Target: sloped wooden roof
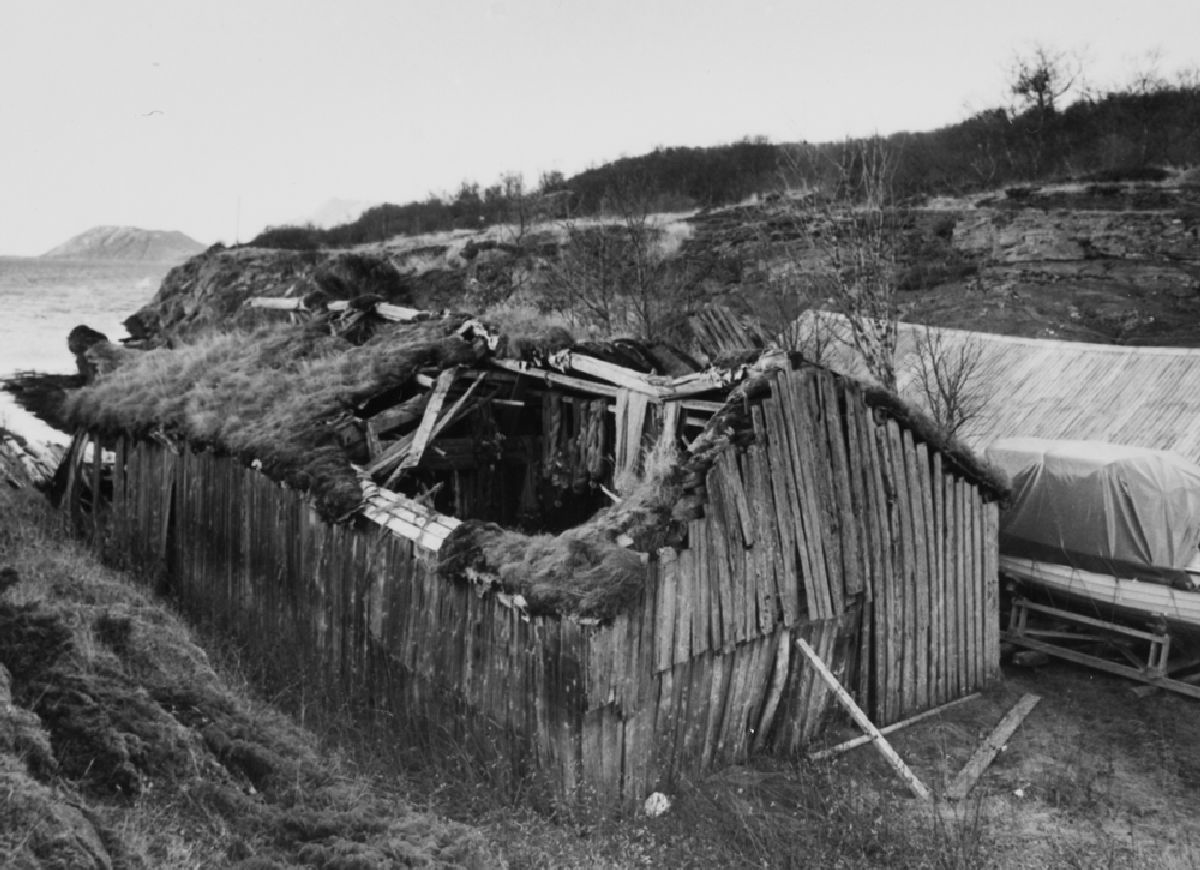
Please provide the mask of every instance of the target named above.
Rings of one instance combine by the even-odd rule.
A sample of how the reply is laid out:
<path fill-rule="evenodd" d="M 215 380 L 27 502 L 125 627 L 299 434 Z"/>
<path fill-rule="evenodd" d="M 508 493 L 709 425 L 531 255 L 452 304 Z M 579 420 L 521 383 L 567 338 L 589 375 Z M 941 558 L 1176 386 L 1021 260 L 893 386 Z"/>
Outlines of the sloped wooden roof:
<path fill-rule="evenodd" d="M 931 327 L 950 348 L 973 342 L 981 351 L 973 388 L 987 399 L 981 415 L 961 433 L 964 441 L 980 451 L 997 438 L 1028 437 L 1101 441 L 1173 451 L 1200 464 L 1200 349 L 1108 345 L 1006 336 Z M 922 325 L 899 324 L 897 363 L 898 388 L 903 396 L 919 405 L 913 364 Z M 842 345 L 829 363 L 836 369 L 862 377 L 866 372 L 850 350 Z"/>

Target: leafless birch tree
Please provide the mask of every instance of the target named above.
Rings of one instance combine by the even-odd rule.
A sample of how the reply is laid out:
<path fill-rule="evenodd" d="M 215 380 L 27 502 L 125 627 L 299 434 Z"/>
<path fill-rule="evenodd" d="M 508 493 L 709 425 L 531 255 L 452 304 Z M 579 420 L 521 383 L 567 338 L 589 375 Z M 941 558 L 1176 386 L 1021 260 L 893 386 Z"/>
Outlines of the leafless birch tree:
<path fill-rule="evenodd" d="M 981 415 L 987 405 L 987 397 L 979 385 L 983 352 L 983 344 L 970 333 L 951 333 L 926 326 L 916 329 L 914 354 L 912 361 L 913 386 L 944 436 L 958 436 Z"/>

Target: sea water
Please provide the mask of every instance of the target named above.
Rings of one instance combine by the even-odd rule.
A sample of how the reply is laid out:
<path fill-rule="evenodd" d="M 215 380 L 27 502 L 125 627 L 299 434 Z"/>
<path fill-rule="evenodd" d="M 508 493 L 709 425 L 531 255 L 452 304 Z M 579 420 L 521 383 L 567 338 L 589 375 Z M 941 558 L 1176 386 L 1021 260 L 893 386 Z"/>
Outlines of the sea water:
<path fill-rule="evenodd" d="M 121 322 L 149 302 L 172 264 L 119 261 L 82 261 L 33 258 L 0 257 L 0 379 L 18 371 L 31 370 L 48 373 L 75 373 L 76 363 L 68 348 L 67 337 L 73 327 L 84 324 L 105 334 L 113 342 L 128 335 Z M 0 425 L 31 440 L 65 444 L 67 436 L 38 421 L 16 405 L 11 394 L 0 391 Z"/>

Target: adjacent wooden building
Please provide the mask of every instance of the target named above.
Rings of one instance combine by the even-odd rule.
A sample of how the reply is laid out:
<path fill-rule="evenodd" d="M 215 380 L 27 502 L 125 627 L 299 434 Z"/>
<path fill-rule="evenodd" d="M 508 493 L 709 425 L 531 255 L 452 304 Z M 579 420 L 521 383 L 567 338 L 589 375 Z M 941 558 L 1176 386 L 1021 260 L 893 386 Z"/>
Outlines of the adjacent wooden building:
<path fill-rule="evenodd" d="M 69 458 L 68 505 L 80 524 L 136 564 L 152 570 L 189 611 L 236 634 L 261 657 L 301 675 L 307 686 L 368 713 L 398 735 L 429 722 L 506 761 L 515 775 L 538 777 L 561 796 L 636 801 L 688 774 L 764 752 L 797 753 L 819 734 L 830 709 L 828 690 L 795 646 L 806 639 L 880 726 L 979 689 L 998 671 L 997 506 L 1000 487 L 968 454 L 937 446 L 900 403 L 822 368 L 758 367 L 733 385 L 705 374 L 654 379 L 579 353 L 555 371 L 497 364 L 433 380 L 434 395 L 408 442 L 374 446 L 379 481 L 409 466 L 448 484 L 425 502 L 367 483 L 360 511 L 342 523 L 325 522 L 309 497 L 218 451 L 122 434 L 80 432 Z M 510 522 L 523 496 L 550 477 L 546 465 L 565 455 L 587 470 L 590 449 L 605 460 L 591 469 L 605 485 L 652 440 L 667 438 L 687 445 L 681 464 L 689 509 L 662 545 L 636 559 L 636 593 L 613 614 L 539 612 L 515 586 L 478 572 L 445 570 L 442 545 L 472 516 Z M 486 427 L 465 421 L 463 409 L 491 377 L 506 387 L 499 404 L 483 410 Z M 103 454 L 112 454 L 111 474 L 101 468 Z"/>

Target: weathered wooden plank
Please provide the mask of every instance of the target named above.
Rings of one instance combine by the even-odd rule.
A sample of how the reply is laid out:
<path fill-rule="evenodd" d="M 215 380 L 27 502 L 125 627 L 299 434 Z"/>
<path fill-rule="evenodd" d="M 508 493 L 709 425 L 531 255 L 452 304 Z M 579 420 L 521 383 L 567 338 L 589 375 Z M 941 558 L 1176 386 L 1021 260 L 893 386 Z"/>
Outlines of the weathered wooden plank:
<path fill-rule="evenodd" d="M 872 677 L 869 694 L 873 719 L 887 722 L 886 712 L 889 668 L 893 666 L 890 651 L 890 635 L 888 591 L 892 569 L 891 552 L 893 541 L 890 519 L 890 504 L 887 487 L 886 454 L 879 428 L 871 415 L 864 415 L 862 423 L 863 451 L 869 470 L 868 487 L 873 510 L 867 522 L 878 530 L 874 539 L 875 557 L 870 586 L 872 600 L 869 612 L 869 624 L 864 621 L 864 630 L 869 629 L 871 636 L 871 665 Z"/>
<path fill-rule="evenodd" d="M 745 709 L 743 713 L 743 725 L 744 731 L 740 753 L 747 758 L 756 745 L 763 712 L 771 686 L 771 678 L 777 657 L 776 652 L 777 641 L 775 634 L 755 639 L 756 656 Z"/>
<path fill-rule="evenodd" d="M 771 736 L 771 729 L 775 722 L 775 716 L 788 680 L 791 662 L 792 634 L 790 629 L 785 626 L 780 628 L 771 638 L 773 649 L 771 670 L 762 708 L 758 719 L 753 746 L 755 753 L 765 749 Z"/>
<path fill-rule="evenodd" d="M 1039 696 L 1026 693 L 1002 719 L 947 788 L 946 796 L 954 801 L 964 799 L 978 779 L 1009 740 L 1019 726 L 1040 700 Z"/>
<path fill-rule="evenodd" d="M 769 397 L 764 403 L 762 419 L 766 430 L 767 457 L 781 560 L 777 575 L 783 624 L 788 627 L 795 625 L 802 610 L 800 591 L 803 587 L 806 602 L 812 580 L 811 567 L 807 566 L 808 551 L 805 544 L 797 539 L 803 535 L 791 464 L 777 400 Z"/>
<path fill-rule="evenodd" d="M 690 655 L 695 655 L 708 649 L 708 594 L 707 579 L 699 575 L 694 551 L 690 549 L 680 550 L 677 558 L 679 569 L 679 584 L 688 588 L 689 617 L 682 629 L 689 635 L 688 650 Z"/>
<path fill-rule="evenodd" d="M 692 625 L 696 608 L 693 598 L 696 592 L 695 578 L 683 572 L 681 563 L 676 559 L 675 585 L 676 589 L 675 604 L 674 654 L 673 661 L 677 665 L 692 656 Z"/>
<path fill-rule="evenodd" d="M 986 607 L 982 560 L 984 548 L 982 533 L 982 505 L 978 491 L 972 486 L 967 486 L 968 505 L 971 527 L 971 558 L 972 606 L 971 623 L 972 647 L 971 663 L 972 671 L 972 688 L 978 688 L 983 683 L 985 643 L 984 615 Z"/>
<path fill-rule="evenodd" d="M 954 478 L 952 483 L 953 493 L 954 575 L 956 590 L 955 630 L 956 640 L 955 657 L 956 661 L 958 694 L 965 694 L 970 684 L 967 656 L 969 645 L 969 634 L 967 628 L 967 613 L 969 609 L 969 582 L 967 581 L 964 561 L 966 528 L 964 520 L 965 514 L 965 487 L 961 480 Z"/>
<path fill-rule="evenodd" d="M 901 526 L 901 565 L 899 595 L 903 616 L 902 644 L 903 670 L 900 705 L 896 716 L 908 716 L 917 709 L 918 648 L 917 641 L 918 616 L 916 587 L 918 570 L 917 543 L 910 486 L 909 460 L 912 443 L 908 431 L 897 430 L 893 446 L 896 475 L 898 510 Z"/>
<path fill-rule="evenodd" d="M 940 452 L 931 449 L 929 488 L 932 520 L 930 540 L 934 604 L 931 615 L 932 644 L 937 664 L 935 690 L 935 703 L 939 705 L 947 703 L 951 696 L 949 691 L 950 671 L 947 660 L 948 654 L 948 634 L 946 626 L 947 602 L 945 567 L 944 489 L 943 480 L 944 473 Z"/>
<path fill-rule="evenodd" d="M 813 494 L 822 530 L 829 600 L 828 616 L 835 616 L 841 612 L 844 586 L 843 547 L 841 523 L 832 476 L 832 450 L 825 425 L 825 414 L 819 395 L 819 374 L 806 371 L 801 378 L 793 381 L 793 391 L 797 396 L 799 407 L 808 411 L 801 415 L 800 425 L 804 426 L 808 456 L 807 461 L 813 488 L 809 491 Z"/>
<path fill-rule="evenodd" d="M 807 745 L 813 738 L 817 729 L 818 720 L 824 709 L 825 686 L 814 670 L 805 684 L 801 707 L 798 713 L 798 733 L 799 745 Z M 836 617 L 812 624 L 809 643 L 823 660 L 827 657 L 832 646 L 832 639 L 836 637 Z M 810 670 L 812 663 L 806 663 Z"/>
<path fill-rule="evenodd" d="M 738 716 L 748 678 L 749 663 L 748 646 L 740 643 L 729 652 L 730 676 L 726 696 L 723 702 L 723 720 L 715 751 L 715 759 L 724 763 L 732 762 L 738 738 Z"/>
<path fill-rule="evenodd" d="M 626 392 L 622 400 L 618 398 L 614 474 L 615 478 L 627 473 L 635 473 L 640 467 L 647 412 L 647 396 L 636 392 Z"/>
<path fill-rule="evenodd" d="M 817 379 L 829 449 L 831 482 L 838 519 L 838 526 L 842 556 L 842 596 L 847 600 L 859 593 L 863 584 L 861 557 L 862 545 L 859 520 L 855 513 L 852 494 L 851 473 L 846 443 L 846 421 L 842 408 L 843 391 L 835 381 L 832 374 L 822 372 Z"/>
<path fill-rule="evenodd" d="M 876 538 L 879 531 L 869 519 L 872 511 L 867 483 L 869 472 L 868 459 L 863 452 L 864 445 L 862 427 L 865 408 L 860 389 L 855 385 L 843 384 L 841 388 L 845 397 L 844 408 L 845 419 L 844 423 L 853 521 L 859 534 L 859 544 L 854 551 L 858 559 L 859 587 L 855 591 L 870 600 L 872 593 L 871 575 L 875 568 Z"/>
<path fill-rule="evenodd" d="M 928 790 L 895 752 L 887 740 L 847 693 L 812 647 L 801 637 L 796 637 L 796 643 L 802 653 L 813 666 L 818 674 L 829 686 L 838 700 L 859 726 L 872 737 L 879 752 L 917 798 L 930 801 L 931 795 Z"/>
<path fill-rule="evenodd" d="M 928 526 L 926 520 L 927 497 L 925 483 L 928 479 L 927 469 L 922 470 L 921 459 L 925 447 L 916 443 L 909 432 L 905 432 L 903 437 L 908 486 L 913 524 L 915 564 L 913 574 L 915 582 L 912 589 L 915 614 L 914 646 L 916 674 L 914 707 L 908 711 L 909 715 L 917 709 L 924 709 L 930 706 L 930 567 L 928 553 Z"/>
<path fill-rule="evenodd" d="M 731 559 L 729 540 L 720 491 L 721 477 L 714 469 L 708 472 L 709 499 L 708 522 L 708 539 L 710 546 L 708 561 L 710 584 L 715 576 L 720 608 L 720 632 L 713 640 L 712 648 L 730 649 L 736 640 L 736 630 L 734 618 L 734 593 L 730 563 Z"/>
<path fill-rule="evenodd" d="M 879 729 L 881 734 L 886 735 L 942 713 L 949 709 L 979 698 L 980 693 L 974 693 L 968 696 L 944 704 L 898 722 Z M 861 735 L 828 748 L 807 754 L 810 760 L 817 761 L 837 756 L 872 741 L 872 737 L 868 735 Z"/>
<path fill-rule="evenodd" d="M 702 587 L 698 596 L 704 603 L 697 609 L 705 611 L 701 628 L 704 633 L 704 640 L 693 643 L 696 649 L 706 649 L 719 648 L 721 631 L 720 605 L 719 592 L 716 585 L 715 566 L 712 562 L 713 547 L 708 539 L 710 532 L 707 518 L 700 518 L 688 522 L 688 545 L 686 549 L 691 555 L 694 575 Z"/>
<path fill-rule="evenodd" d="M 786 595 L 786 580 L 781 576 L 785 570 L 779 531 L 766 444 L 767 437 L 762 407 L 754 406 L 752 413 L 757 442 L 748 449 L 749 466 L 753 469 L 753 517 L 760 534 L 756 544 L 759 575 L 757 605 L 759 634 L 766 634 L 774 630 L 775 625 L 783 616 L 783 600 Z"/>
<path fill-rule="evenodd" d="M 689 699 L 686 728 L 683 735 L 682 755 L 685 761 L 687 771 L 696 772 L 703 770 L 703 754 L 705 742 L 705 727 L 708 717 L 708 709 L 711 699 L 709 688 L 712 678 L 712 665 L 713 657 L 709 655 L 700 655 L 691 660 L 690 665 L 691 681 L 688 695 Z"/>
<path fill-rule="evenodd" d="M 753 547 L 757 538 L 756 522 L 750 507 L 750 499 L 745 488 L 745 482 L 738 464 L 738 458 L 733 450 L 724 450 L 717 455 L 716 464 L 722 473 L 723 491 L 729 500 L 726 506 L 726 516 L 730 518 L 731 532 L 734 527 L 740 531 L 742 547 Z M 736 516 L 738 522 L 735 526 L 731 520 Z"/>
<path fill-rule="evenodd" d="M 705 705 L 705 715 L 702 721 L 702 739 L 700 743 L 700 764 L 702 769 L 708 769 L 713 762 L 724 720 L 724 707 L 728 692 L 730 656 L 714 651 L 705 656 L 707 661 L 706 666 L 709 675 L 708 684 L 705 690 L 708 696 Z"/>
<path fill-rule="evenodd" d="M 721 498 L 719 513 L 727 544 L 730 572 L 733 636 L 737 642 L 742 642 L 747 638 L 750 621 L 748 617 L 748 604 L 752 606 L 752 595 L 749 588 L 753 578 L 748 575 L 745 543 L 741 536 L 737 517 L 736 500 L 732 494 L 733 489 L 742 487 L 740 478 L 735 461 L 732 472 L 719 465 L 714 466 L 713 471 L 721 486 L 709 489 L 710 501 L 715 497 Z"/>
<path fill-rule="evenodd" d="M 832 602 L 829 592 L 830 579 L 827 566 L 825 531 L 821 517 L 819 493 L 814 480 L 816 458 L 813 446 L 812 427 L 809 420 L 809 411 L 800 377 L 794 374 L 790 376 L 781 374 L 776 381 L 781 409 L 784 413 L 789 452 L 793 458 L 792 467 L 808 554 L 808 561 L 813 577 L 808 609 L 810 618 L 826 618 L 834 614 Z"/>
<path fill-rule="evenodd" d="M 677 579 L 679 575 L 679 564 L 674 550 L 668 547 L 659 549 L 658 571 L 659 577 L 654 634 L 655 638 L 655 670 L 660 672 L 672 666 L 675 645 L 674 643 Z"/>
<path fill-rule="evenodd" d="M 999 508 L 996 502 L 987 502 L 984 506 L 985 511 L 984 526 L 985 578 L 987 593 L 985 609 L 985 617 L 987 629 L 986 640 L 985 679 L 989 681 L 998 677 L 1000 670 L 1000 653 L 999 649 L 1000 633 L 998 556 L 998 544 Z"/>

